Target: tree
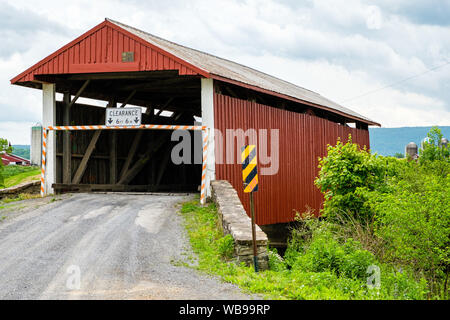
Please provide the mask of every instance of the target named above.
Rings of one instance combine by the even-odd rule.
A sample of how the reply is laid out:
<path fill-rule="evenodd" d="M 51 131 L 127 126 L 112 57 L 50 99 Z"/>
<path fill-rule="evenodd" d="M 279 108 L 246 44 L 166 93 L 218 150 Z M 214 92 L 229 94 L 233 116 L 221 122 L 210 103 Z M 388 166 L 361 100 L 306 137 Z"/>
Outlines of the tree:
<path fill-rule="evenodd" d="M 12 147 L 10 143 L 7 139 L 1 138 L 0 139 L 0 152 L 12 153 Z"/>
<path fill-rule="evenodd" d="M 434 126 L 427 135 L 427 141 L 424 141 L 422 147 L 419 152 L 420 155 L 419 160 L 422 163 L 430 161 L 443 161 L 450 162 L 450 153 L 449 146 L 442 146 L 440 143 L 443 137 L 440 129 L 436 126 Z"/>

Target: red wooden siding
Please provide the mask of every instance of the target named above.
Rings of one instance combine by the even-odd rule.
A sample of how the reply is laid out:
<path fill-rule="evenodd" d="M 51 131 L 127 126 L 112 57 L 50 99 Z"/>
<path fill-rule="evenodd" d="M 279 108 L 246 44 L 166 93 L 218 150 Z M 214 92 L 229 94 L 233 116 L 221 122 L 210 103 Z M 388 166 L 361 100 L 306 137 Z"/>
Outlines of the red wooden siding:
<path fill-rule="evenodd" d="M 200 74 L 207 76 L 209 75 L 195 67 L 134 35 L 123 29 L 107 21 L 105 21 L 46 58 L 11 80 L 12 83 L 30 81 L 34 81 L 34 75 L 108 72 L 135 71 L 176 70 L 182 75 L 195 75 Z M 122 62 L 122 52 L 130 51 L 134 52 L 134 62 Z"/>
<path fill-rule="evenodd" d="M 335 144 L 339 136 L 345 141 L 350 133 L 354 142 L 369 147 L 369 131 L 351 128 L 318 117 L 286 111 L 248 101 L 233 98 L 215 93 L 214 98 L 214 114 L 215 126 L 225 137 L 226 129 L 241 129 L 245 131 L 250 128 L 259 129 L 279 129 L 279 169 L 277 174 L 271 176 L 259 174 L 259 191 L 255 193 L 255 205 L 257 214 L 256 223 L 261 225 L 290 222 L 294 220 L 295 211 L 304 212 L 307 207 L 314 209 L 317 215 L 324 199 L 314 184 L 314 180 L 317 175 L 318 158 L 326 155 L 327 144 Z M 238 192 L 240 198 L 247 212 L 249 212 L 249 195 L 243 194 L 241 164 L 216 164 L 216 180 L 228 180 Z M 222 148 L 224 153 L 228 144 L 225 138 L 222 147 L 216 136 L 216 158 Z M 268 155 L 272 154 L 270 147 L 270 132 L 268 132 L 269 150 Z"/>

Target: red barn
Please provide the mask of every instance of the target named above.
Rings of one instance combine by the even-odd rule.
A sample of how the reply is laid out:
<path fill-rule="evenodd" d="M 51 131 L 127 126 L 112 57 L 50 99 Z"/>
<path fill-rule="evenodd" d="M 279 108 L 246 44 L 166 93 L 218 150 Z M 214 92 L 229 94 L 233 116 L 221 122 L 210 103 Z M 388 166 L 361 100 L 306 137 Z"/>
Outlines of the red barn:
<path fill-rule="evenodd" d="M 30 164 L 30 160 L 26 159 L 16 155 L 4 153 L 1 154 L 2 161 L 4 165 L 9 165 L 11 164 L 29 166 Z"/>
<path fill-rule="evenodd" d="M 240 64 L 180 45 L 118 22 L 106 20 L 10 80 L 12 84 L 43 90 L 43 126 L 104 124 L 105 118 L 105 107 L 76 103 L 79 96 L 107 102 L 109 107 L 140 106 L 144 111 L 142 123 L 192 125 L 197 120 L 210 129 L 206 178 L 209 196 L 209 181 L 216 179 L 230 180 L 248 210 L 248 196 L 242 192 L 242 176 L 240 160 L 240 146 L 246 142 L 256 143 L 259 151 L 259 190 L 255 195 L 255 203 L 258 211 L 257 222 L 260 226 L 293 221 L 295 210 L 302 211 L 309 207 L 318 210 L 324 200 L 313 182 L 317 174 L 318 157 L 325 156 L 327 144 L 335 144 L 338 138 L 345 140 L 351 134 L 354 142 L 369 147 L 368 126 L 379 124 L 314 92 Z M 47 187 L 48 192 L 72 190 L 196 191 L 200 183 L 201 162 L 176 164 L 168 156 L 173 147 L 170 137 L 161 132 L 134 130 L 101 130 L 98 132 L 50 132 L 47 147 Z M 63 93 L 63 101 L 56 101 L 55 92 Z M 201 154 L 201 146 L 193 145 L 193 152 Z M 191 133 L 194 142 L 199 137 Z"/>

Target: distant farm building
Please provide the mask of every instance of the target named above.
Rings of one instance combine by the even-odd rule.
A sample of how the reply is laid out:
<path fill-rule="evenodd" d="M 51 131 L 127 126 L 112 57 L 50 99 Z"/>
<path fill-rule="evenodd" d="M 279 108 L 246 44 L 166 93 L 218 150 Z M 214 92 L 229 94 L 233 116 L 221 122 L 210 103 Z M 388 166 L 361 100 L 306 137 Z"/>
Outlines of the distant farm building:
<path fill-rule="evenodd" d="M 30 160 L 20 157 L 16 155 L 10 154 L 3 152 L 1 155 L 3 165 L 20 165 L 29 166 L 30 164 Z"/>
<path fill-rule="evenodd" d="M 38 89 L 43 91 L 42 126 L 84 126 L 105 124 L 105 107 L 78 103 L 79 96 L 103 101 L 110 107 L 140 106 L 143 110 L 142 123 L 164 125 L 193 125 L 198 121 L 209 129 L 209 139 L 206 174 L 206 194 L 211 195 L 210 180 L 229 180 L 249 213 L 248 194 L 243 194 L 240 149 L 243 143 L 256 142 L 259 151 L 271 157 L 271 162 L 263 162 L 264 154 L 260 154 L 259 171 L 259 190 L 255 195 L 256 221 L 260 226 L 293 221 L 296 212 L 312 208 L 318 212 L 324 199 L 314 184 L 319 157 L 326 155 L 327 144 L 335 144 L 338 138 L 346 140 L 351 133 L 354 142 L 369 147 L 368 126 L 379 124 L 314 92 L 234 62 L 177 44 L 115 21 L 107 19 L 101 23 L 12 79 L 12 84 Z M 201 180 L 202 166 L 201 161 L 202 147 L 200 132 L 190 132 L 192 143 L 192 162 L 178 164 L 171 162 L 171 151 L 178 141 L 171 141 L 171 131 L 136 130 L 50 131 L 48 135 L 46 183 L 47 192 L 95 190 L 130 191 L 198 191 Z M 276 173 L 267 168 L 274 168 L 275 152 L 277 156 Z M 63 94 L 62 102 L 56 100 L 56 92 Z M 193 160 L 199 153 L 200 162 Z"/>

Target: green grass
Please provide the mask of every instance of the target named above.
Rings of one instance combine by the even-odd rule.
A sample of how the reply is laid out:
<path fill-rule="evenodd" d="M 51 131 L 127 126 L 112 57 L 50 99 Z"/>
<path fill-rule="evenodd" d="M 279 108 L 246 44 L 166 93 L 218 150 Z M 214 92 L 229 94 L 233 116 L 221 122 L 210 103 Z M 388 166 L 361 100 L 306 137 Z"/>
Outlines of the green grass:
<path fill-rule="evenodd" d="M 382 289 L 369 289 L 364 281 L 340 276 L 330 271 L 318 272 L 309 272 L 288 269 L 282 262 L 274 262 L 272 254 L 270 264 L 272 269 L 255 273 L 253 268 L 242 263 L 238 265 L 228 256 L 229 250 L 229 241 L 225 240 L 222 230 L 219 226 L 217 213 L 214 203 L 203 207 L 198 204 L 198 199 L 183 204 L 181 211 L 192 248 L 197 257 L 197 264 L 192 267 L 209 274 L 218 276 L 224 281 L 238 285 L 244 292 L 258 294 L 267 299 L 293 299 L 298 300 L 327 299 L 356 299 L 360 300 L 367 299 L 405 299 L 405 295 L 399 292 L 399 280 L 403 277 L 390 273 L 382 274 Z M 421 298 L 419 294 L 414 298 Z"/>
<path fill-rule="evenodd" d="M 4 187 L 6 188 L 14 186 L 24 182 L 34 181 L 35 180 L 39 180 L 40 174 L 40 170 L 38 167 L 16 166 L 4 166 L 2 172 L 4 179 Z"/>

